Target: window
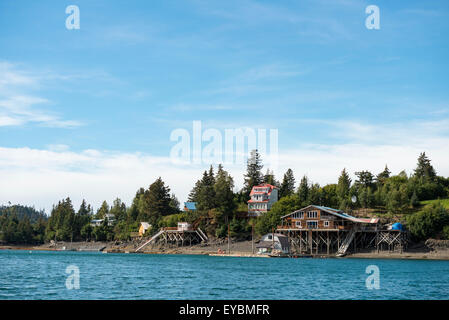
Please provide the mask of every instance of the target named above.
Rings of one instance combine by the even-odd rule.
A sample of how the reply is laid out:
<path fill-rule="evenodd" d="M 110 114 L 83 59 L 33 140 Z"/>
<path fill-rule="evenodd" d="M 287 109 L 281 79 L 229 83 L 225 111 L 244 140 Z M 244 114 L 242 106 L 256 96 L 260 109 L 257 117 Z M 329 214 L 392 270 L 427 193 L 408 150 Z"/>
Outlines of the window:
<path fill-rule="evenodd" d="M 301 228 L 302 226 L 301 225 L 301 221 L 296 221 L 295 224 L 297 228 Z"/>
<path fill-rule="evenodd" d="M 329 221 L 324 221 L 324 227 L 329 227 L 330 224 Z"/>
<path fill-rule="evenodd" d="M 318 216 L 318 212 L 316 211 L 310 211 L 307 213 L 307 217 L 310 218 L 317 218 Z"/>
<path fill-rule="evenodd" d="M 297 219 L 303 219 L 304 217 L 304 212 L 295 212 L 292 216 L 292 218 Z"/>
<path fill-rule="evenodd" d="M 311 229 L 318 228 L 318 221 L 307 221 L 307 227 Z"/>

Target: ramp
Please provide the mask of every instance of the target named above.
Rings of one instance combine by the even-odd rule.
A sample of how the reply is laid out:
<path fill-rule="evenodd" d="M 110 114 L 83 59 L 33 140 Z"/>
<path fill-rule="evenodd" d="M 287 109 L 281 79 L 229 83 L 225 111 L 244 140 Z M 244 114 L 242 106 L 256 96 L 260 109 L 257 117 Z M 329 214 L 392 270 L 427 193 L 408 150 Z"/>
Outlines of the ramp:
<path fill-rule="evenodd" d="M 200 238 L 201 238 L 205 241 L 208 241 L 208 238 L 204 232 L 198 227 L 197 230 L 198 234 L 199 232 Z"/>
<path fill-rule="evenodd" d="M 164 230 L 161 230 L 153 236 L 146 242 L 135 250 L 135 252 L 137 252 L 144 247 L 153 241 L 157 239 L 160 235 L 164 233 Z"/>
<path fill-rule="evenodd" d="M 352 229 L 347 235 L 343 242 L 340 246 L 336 254 L 336 256 L 342 256 L 346 254 L 346 252 L 348 249 L 354 238 L 356 231 L 355 229 Z"/>

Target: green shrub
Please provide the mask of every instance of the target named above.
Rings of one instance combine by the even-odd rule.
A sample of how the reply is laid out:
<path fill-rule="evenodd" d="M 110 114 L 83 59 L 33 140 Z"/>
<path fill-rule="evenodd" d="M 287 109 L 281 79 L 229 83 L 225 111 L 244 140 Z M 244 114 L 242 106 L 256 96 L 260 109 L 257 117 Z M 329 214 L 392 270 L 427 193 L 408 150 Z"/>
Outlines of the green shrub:
<path fill-rule="evenodd" d="M 441 203 L 437 202 L 427 206 L 422 210 L 409 216 L 407 220 L 407 226 L 415 240 L 424 240 L 436 236 L 443 231 L 443 227 L 449 225 L 449 212 Z"/>
<path fill-rule="evenodd" d="M 445 238 L 443 239 L 449 240 L 449 225 L 447 225 L 443 228 L 442 232 L 442 236 Z"/>

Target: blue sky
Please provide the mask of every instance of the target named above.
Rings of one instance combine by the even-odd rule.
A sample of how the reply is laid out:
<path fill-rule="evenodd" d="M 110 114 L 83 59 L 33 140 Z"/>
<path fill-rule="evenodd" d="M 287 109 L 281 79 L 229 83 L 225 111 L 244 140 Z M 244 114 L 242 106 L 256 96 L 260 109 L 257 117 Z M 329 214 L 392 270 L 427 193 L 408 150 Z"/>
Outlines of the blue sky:
<path fill-rule="evenodd" d="M 334 181 L 343 167 L 349 167 L 351 172 L 363 169 L 380 171 L 387 162 L 394 170 L 413 169 L 419 150 L 427 151 L 440 174 L 449 175 L 447 144 L 449 140 L 449 58 L 449 2 L 441 1 L 265 1 L 1 1 L 0 6 L 0 172 L 9 179 L 1 184 L 0 203 L 19 202 L 48 208 L 61 197 L 69 195 L 76 199 L 86 198 L 95 204 L 104 198 L 111 201 L 117 195 L 128 202 L 140 184 L 149 185 L 156 176 L 163 175 L 182 202 L 202 168 L 190 166 L 177 168 L 154 165 L 134 170 L 144 163 L 165 163 L 174 144 L 168 139 L 175 128 L 191 129 L 193 120 L 200 120 L 205 128 L 223 129 L 247 126 L 257 128 L 278 129 L 281 164 L 277 174 L 280 179 L 286 167 L 293 167 L 298 180 L 305 173 L 315 182 L 326 183 Z M 380 8 L 380 30 L 367 30 L 365 8 L 372 3 Z M 76 4 L 80 10 L 80 30 L 67 30 L 65 7 Z M 21 193 L 27 184 L 39 186 L 40 191 L 23 197 Z M 237 186 L 241 185 L 241 167 L 234 172 Z M 317 161 L 327 155 L 333 164 Z M 113 170 L 122 173 L 114 179 Z"/>

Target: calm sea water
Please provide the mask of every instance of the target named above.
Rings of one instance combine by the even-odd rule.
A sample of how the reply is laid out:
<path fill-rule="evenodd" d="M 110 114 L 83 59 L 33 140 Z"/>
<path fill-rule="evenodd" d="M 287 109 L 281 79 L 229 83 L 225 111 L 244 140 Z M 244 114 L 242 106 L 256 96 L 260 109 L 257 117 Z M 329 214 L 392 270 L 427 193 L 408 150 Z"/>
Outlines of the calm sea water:
<path fill-rule="evenodd" d="M 85 252 L 63 252 L 0 250 L 0 299 L 449 299 L 449 261 L 396 260 L 372 259 L 281 259 L 218 257 L 179 255 L 111 254 Z M 380 289 L 367 290 L 365 282 L 368 276 L 365 272 L 368 265 L 377 265 L 380 271 Z M 80 273 L 80 289 L 66 289 L 66 268 L 70 265 L 78 266 Z"/>

